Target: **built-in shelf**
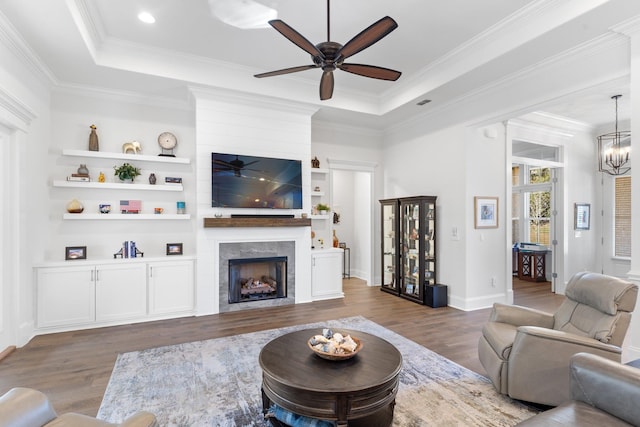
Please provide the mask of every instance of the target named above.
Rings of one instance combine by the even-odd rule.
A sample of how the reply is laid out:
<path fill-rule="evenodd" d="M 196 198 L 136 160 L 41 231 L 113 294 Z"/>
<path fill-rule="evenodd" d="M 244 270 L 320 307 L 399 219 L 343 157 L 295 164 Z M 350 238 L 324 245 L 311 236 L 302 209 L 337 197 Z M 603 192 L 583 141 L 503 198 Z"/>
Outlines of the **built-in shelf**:
<path fill-rule="evenodd" d="M 74 150 L 65 149 L 61 152 L 65 156 L 70 156 L 90 158 L 112 159 L 116 159 L 132 161 L 139 161 L 163 163 L 184 164 L 190 164 L 190 159 L 188 158 L 173 157 L 167 156 L 156 156 L 136 154 L 109 152 L 96 151 Z"/>
<path fill-rule="evenodd" d="M 333 216 L 328 214 L 326 215 L 311 215 L 310 218 L 316 220 L 327 220 L 334 217 Z"/>
<path fill-rule="evenodd" d="M 300 227 L 311 226 L 311 218 L 275 218 L 266 216 L 264 217 L 238 218 L 204 218 L 204 228 L 227 227 Z"/>
<path fill-rule="evenodd" d="M 147 184 L 123 183 L 102 183 L 93 181 L 89 182 L 71 181 L 61 180 L 57 180 L 52 182 L 54 187 L 80 188 L 103 189 L 134 190 L 166 191 L 180 192 L 183 191 L 183 184 L 159 184 L 155 185 Z"/>
<path fill-rule="evenodd" d="M 311 168 L 311 173 L 320 174 L 327 174 L 329 173 L 329 169 L 321 168 Z"/>
<path fill-rule="evenodd" d="M 63 215 L 63 219 L 68 220 L 187 220 L 191 219 L 191 214 L 123 214 L 113 213 L 105 214 L 97 213 L 93 214 L 87 213 L 75 213 L 77 214 L 68 213 Z"/>
<path fill-rule="evenodd" d="M 311 194 L 311 196 L 316 196 L 320 197 L 325 195 L 325 192 L 321 191 L 312 191 Z"/>

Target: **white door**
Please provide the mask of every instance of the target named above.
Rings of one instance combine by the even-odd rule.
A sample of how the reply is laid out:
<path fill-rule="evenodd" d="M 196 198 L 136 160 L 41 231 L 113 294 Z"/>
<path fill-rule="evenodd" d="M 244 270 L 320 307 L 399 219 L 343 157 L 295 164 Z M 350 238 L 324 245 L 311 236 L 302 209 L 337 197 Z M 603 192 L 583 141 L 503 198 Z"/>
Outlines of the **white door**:
<path fill-rule="evenodd" d="M 142 263 L 135 264 L 109 265 L 97 265 L 95 273 L 96 311 L 96 322 L 139 318 L 147 314 L 146 264 Z"/>
<path fill-rule="evenodd" d="M 182 261 L 168 262 L 157 262 L 149 264 L 149 311 L 152 315 L 169 313 L 190 312 L 194 310 L 194 296 L 193 261 Z"/>

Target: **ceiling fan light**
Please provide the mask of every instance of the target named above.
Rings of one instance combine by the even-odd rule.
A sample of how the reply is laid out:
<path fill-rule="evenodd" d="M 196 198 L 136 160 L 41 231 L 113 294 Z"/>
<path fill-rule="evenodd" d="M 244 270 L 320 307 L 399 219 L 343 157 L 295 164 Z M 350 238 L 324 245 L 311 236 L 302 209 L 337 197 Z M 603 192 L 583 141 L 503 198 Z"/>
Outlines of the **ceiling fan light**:
<path fill-rule="evenodd" d="M 209 0 L 209 5 L 212 15 L 221 21 L 236 28 L 245 29 L 249 29 L 270 28 L 269 21 L 277 18 L 277 11 L 253 0 Z"/>

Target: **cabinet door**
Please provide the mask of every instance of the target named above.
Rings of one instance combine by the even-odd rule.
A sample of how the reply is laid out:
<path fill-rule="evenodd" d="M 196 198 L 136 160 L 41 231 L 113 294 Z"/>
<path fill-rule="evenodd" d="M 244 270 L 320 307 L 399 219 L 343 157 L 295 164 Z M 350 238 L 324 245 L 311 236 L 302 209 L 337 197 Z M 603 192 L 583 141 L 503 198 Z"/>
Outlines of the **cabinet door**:
<path fill-rule="evenodd" d="M 95 289 L 93 280 L 95 273 L 94 266 L 78 266 L 76 267 L 61 267 L 41 268 L 37 269 L 37 285 L 36 294 L 37 308 L 36 321 L 37 327 L 45 327 L 86 324 L 94 322 L 95 318 Z"/>
<path fill-rule="evenodd" d="M 335 298 L 339 298 L 344 296 L 342 289 L 342 264 L 343 252 L 340 250 L 332 250 L 324 252 L 312 253 L 312 277 L 311 281 L 312 289 L 312 299 L 317 300 Z"/>
<path fill-rule="evenodd" d="M 105 321 L 122 319 L 139 318 L 147 314 L 147 303 L 146 264 L 138 264 L 108 265 L 96 265 L 96 321 Z"/>
<path fill-rule="evenodd" d="M 423 268 L 421 261 L 422 240 L 420 239 L 421 229 L 421 216 L 420 212 L 421 204 L 419 200 L 407 200 L 401 202 L 400 210 L 401 212 L 401 232 L 402 254 L 401 262 L 402 276 L 402 281 L 400 291 L 401 295 L 421 303 L 423 298 L 421 273 Z"/>
<path fill-rule="evenodd" d="M 381 200 L 381 207 L 382 231 L 382 280 L 381 289 L 392 293 L 397 294 L 398 290 L 397 270 L 398 250 L 398 232 L 397 228 L 398 220 L 398 205 L 397 198 L 393 200 Z"/>
<path fill-rule="evenodd" d="M 184 261 L 149 263 L 149 308 L 150 314 L 158 314 L 184 312 L 188 312 L 193 311 L 194 307 L 193 261 Z"/>

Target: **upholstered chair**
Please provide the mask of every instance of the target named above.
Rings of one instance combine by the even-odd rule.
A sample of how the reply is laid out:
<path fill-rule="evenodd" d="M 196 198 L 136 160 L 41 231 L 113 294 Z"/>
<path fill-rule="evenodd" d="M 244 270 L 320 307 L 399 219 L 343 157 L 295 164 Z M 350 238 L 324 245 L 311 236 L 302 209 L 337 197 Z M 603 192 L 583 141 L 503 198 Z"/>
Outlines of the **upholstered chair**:
<path fill-rule="evenodd" d="M 158 427 L 155 416 L 149 412 L 141 411 L 130 416 L 120 424 L 111 423 L 77 413 L 68 413 L 58 416 L 46 395 L 34 389 L 20 387 L 11 389 L 0 398 L 0 427 L 114 427 L 118 426 L 125 427 Z"/>
<path fill-rule="evenodd" d="M 566 299 L 554 314 L 519 306 L 495 303 L 488 323 L 484 326 L 478 349 L 479 358 L 496 390 L 515 399 L 554 406 L 569 400 L 569 363 L 571 356 L 579 352 L 595 354 L 617 362 L 621 361 L 622 346 L 637 299 L 638 287 L 629 281 L 590 272 L 580 272 L 571 278 L 566 289 Z"/>
<path fill-rule="evenodd" d="M 622 364 L 588 353 L 578 353 L 571 358 L 570 365 L 570 388 L 571 400 L 566 402 L 559 406 L 541 413 L 518 424 L 521 427 L 590 426 L 599 427 L 636 426 L 640 424 L 640 369 Z"/>

